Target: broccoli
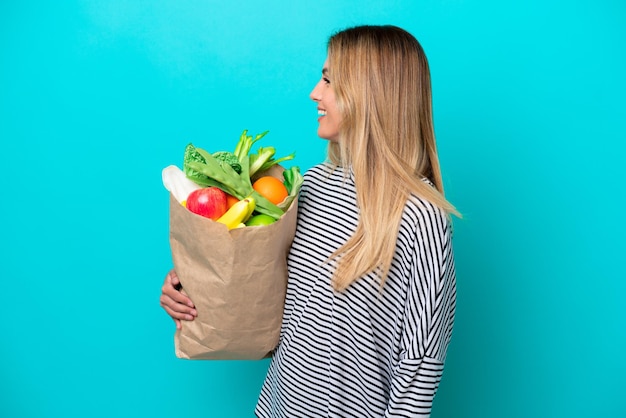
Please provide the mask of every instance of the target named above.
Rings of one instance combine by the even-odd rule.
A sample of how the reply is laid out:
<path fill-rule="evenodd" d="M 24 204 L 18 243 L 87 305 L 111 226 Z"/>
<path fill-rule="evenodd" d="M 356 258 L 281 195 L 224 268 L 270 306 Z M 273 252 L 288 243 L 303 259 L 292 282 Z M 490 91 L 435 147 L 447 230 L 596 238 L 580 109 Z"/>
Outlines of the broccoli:
<path fill-rule="evenodd" d="M 184 172 L 188 178 L 200 184 L 201 181 L 206 178 L 206 175 L 200 173 L 193 169 L 189 167 L 189 163 L 194 162 L 205 163 L 206 161 L 193 145 L 191 142 L 186 147 L 184 152 L 183 169 Z"/>
<path fill-rule="evenodd" d="M 212 154 L 213 157 L 221 164 L 225 164 L 230 165 L 237 174 L 241 174 L 242 168 L 239 160 L 235 154 L 231 152 L 225 151 L 219 151 Z"/>

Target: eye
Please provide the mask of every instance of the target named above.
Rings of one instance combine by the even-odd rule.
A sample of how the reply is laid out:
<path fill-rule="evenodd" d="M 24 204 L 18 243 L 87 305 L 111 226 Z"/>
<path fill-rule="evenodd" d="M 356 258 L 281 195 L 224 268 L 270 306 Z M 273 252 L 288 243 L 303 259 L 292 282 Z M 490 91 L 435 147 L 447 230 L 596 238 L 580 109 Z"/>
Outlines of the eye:
<path fill-rule="evenodd" d="M 326 77 L 324 77 L 322 78 L 325 83 L 326 84 L 330 84 L 330 80 Z"/>

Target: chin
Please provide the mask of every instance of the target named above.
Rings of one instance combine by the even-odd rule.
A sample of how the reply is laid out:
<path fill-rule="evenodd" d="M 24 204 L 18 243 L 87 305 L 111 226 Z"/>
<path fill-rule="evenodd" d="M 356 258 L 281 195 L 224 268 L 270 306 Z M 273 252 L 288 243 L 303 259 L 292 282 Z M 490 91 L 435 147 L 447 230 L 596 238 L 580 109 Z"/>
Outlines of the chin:
<path fill-rule="evenodd" d="M 337 142 L 338 140 L 338 135 L 336 134 L 330 135 L 322 133 L 324 132 L 319 132 L 318 130 L 318 136 L 322 139 L 327 140 L 331 142 Z"/>

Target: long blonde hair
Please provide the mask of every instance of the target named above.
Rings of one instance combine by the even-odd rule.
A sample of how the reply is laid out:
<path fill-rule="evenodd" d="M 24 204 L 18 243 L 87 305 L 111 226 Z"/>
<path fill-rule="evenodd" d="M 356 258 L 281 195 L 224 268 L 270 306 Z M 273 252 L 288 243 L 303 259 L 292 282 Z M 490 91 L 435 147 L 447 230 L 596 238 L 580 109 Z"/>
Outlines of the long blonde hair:
<path fill-rule="evenodd" d="M 360 218 L 355 233 L 331 258 L 337 258 L 337 266 L 333 279 L 333 287 L 339 291 L 345 290 L 353 281 L 370 272 L 378 273 L 383 285 L 391 266 L 402 214 L 409 195 L 414 194 L 436 205 L 447 213 L 459 214 L 445 198 L 435 140 L 432 112 L 431 83 L 427 59 L 419 42 L 408 32 L 393 26 L 360 26 L 341 31 L 330 37 L 328 44 L 328 59 L 332 86 L 342 118 L 338 142 L 329 142 L 328 155 L 330 162 L 338 166 L 351 167 L 354 174 Z M 423 181 L 426 177 L 434 187 Z"/>

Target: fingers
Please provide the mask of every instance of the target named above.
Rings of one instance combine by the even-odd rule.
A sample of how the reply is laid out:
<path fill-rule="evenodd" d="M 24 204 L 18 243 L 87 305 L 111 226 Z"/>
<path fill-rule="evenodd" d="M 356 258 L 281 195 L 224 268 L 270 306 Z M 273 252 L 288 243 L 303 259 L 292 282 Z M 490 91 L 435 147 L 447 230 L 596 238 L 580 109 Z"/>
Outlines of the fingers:
<path fill-rule="evenodd" d="M 194 319 L 197 315 L 196 309 L 188 306 L 188 305 L 178 302 L 167 295 L 162 293 L 160 300 L 160 304 L 165 310 L 173 319 L 186 320 L 190 321 Z"/>
<path fill-rule="evenodd" d="M 165 294 L 178 303 L 184 304 L 191 308 L 195 308 L 194 304 L 189 297 L 180 291 L 182 288 L 180 281 L 173 269 L 168 274 L 162 289 L 162 293 Z"/>
<path fill-rule="evenodd" d="M 193 304 L 189 298 L 180 292 L 167 285 L 164 285 L 160 299 L 161 305 L 172 317 L 180 319 L 192 320 L 198 314 Z"/>
<path fill-rule="evenodd" d="M 167 275 L 164 283 L 162 287 L 162 293 L 160 297 L 160 303 L 163 308 L 173 319 L 178 330 L 181 325 L 180 321 L 183 320 L 191 321 L 197 316 L 197 312 L 191 299 L 180 291 L 180 282 L 176 274 L 173 269 Z"/>

